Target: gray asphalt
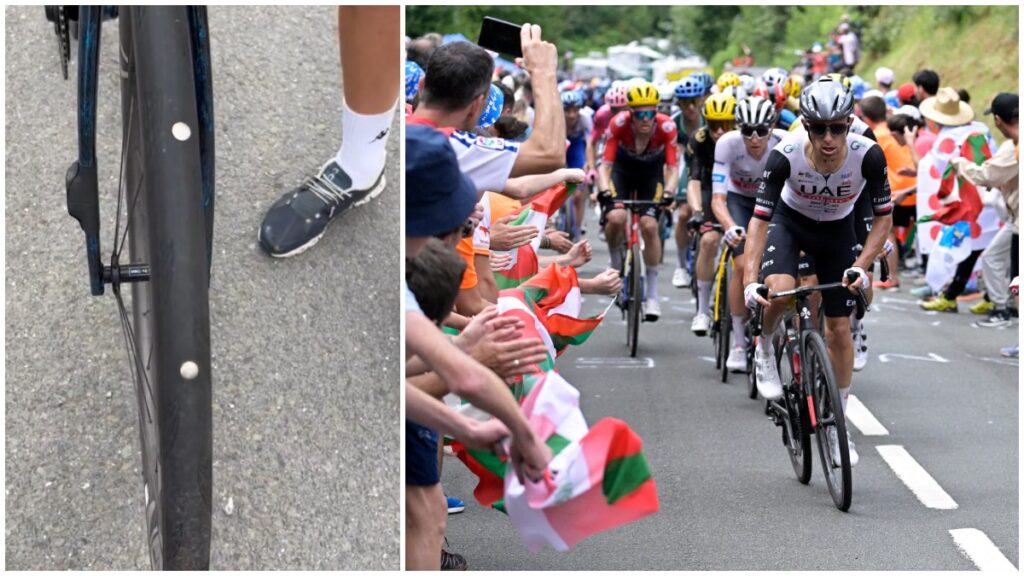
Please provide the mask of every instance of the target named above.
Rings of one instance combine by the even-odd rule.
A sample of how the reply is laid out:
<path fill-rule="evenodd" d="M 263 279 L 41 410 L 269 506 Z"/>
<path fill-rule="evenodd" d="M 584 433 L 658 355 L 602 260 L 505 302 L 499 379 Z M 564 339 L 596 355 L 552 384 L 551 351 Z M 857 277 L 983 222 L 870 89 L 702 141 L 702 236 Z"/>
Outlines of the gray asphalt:
<path fill-rule="evenodd" d="M 861 459 L 854 471 L 853 503 L 849 514 L 836 510 L 824 483 L 816 448 L 810 485 L 798 484 L 782 445 L 780 431 L 765 417 L 763 401 L 748 400 L 744 374 L 732 374 L 727 384 L 720 383 L 712 360 L 711 340 L 694 336 L 689 328 L 695 310 L 689 290 L 674 289 L 670 282 L 675 263 L 674 241 L 658 279 L 663 315 L 659 322 L 641 324 L 639 356 L 651 367 L 614 367 L 628 362 L 624 324 L 615 307 L 589 341 L 560 357 L 555 368 L 581 391 L 582 410 L 591 424 L 608 415 L 624 419 L 644 439 L 644 450 L 658 487 L 660 512 L 622 529 L 594 536 L 567 553 L 525 551 L 507 518 L 472 501 L 475 479 L 456 459 L 447 460 L 443 478 L 447 494 L 468 500 L 465 513 L 449 516 L 448 537 L 452 550 L 464 555 L 473 570 L 974 570 L 974 565 L 958 551 L 948 531 L 957 528 L 980 528 L 1013 564 L 1018 564 L 1018 364 L 999 357 L 998 348 L 1016 342 L 1017 326 L 1005 330 L 973 328 L 964 303 L 959 314 L 928 315 L 917 309 L 907 290 L 879 295 L 876 309 L 867 315 L 870 362 L 855 378 L 853 392 L 891 433 L 887 437 L 853 434 Z M 956 510 L 932 510 L 922 505 L 879 456 L 875 445 L 902 445 L 960 505 Z M 580 275 L 596 274 L 607 261 L 607 251 L 589 222 L 596 255 Z M 943 363 L 897 358 L 881 363 L 878 354 L 895 353 L 927 357 L 930 351 L 950 361 Z M 589 297 L 584 312 L 595 315 L 607 305 L 607 298 Z"/>
<path fill-rule="evenodd" d="M 377 200 L 348 214 L 307 254 L 279 262 L 264 255 L 256 244 L 256 231 L 269 204 L 335 154 L 341 138 L 341 91 L 334 7 L 211 7 L 210 17 L 217 138 L 217 186 L 214 270 L 210 295 L 214 375 L 214 506 L 211 567 L 221 569 L 399 569 L 399 250 L 399 145 L 397 117 L 388 145 L 387 188 Z M 136 404 L 113 296 L 89 296 L 81 228 L 66 212 L 64 174 L 76 155 L 75 82 L 62 80 L 53 30 L 40 7 L 6 8 L 6 524 L 6 569 L 147 569 Z M 116 21 L 103 26 L 98 141 L 105 256 L 112 238 L 120 133 Z"/>

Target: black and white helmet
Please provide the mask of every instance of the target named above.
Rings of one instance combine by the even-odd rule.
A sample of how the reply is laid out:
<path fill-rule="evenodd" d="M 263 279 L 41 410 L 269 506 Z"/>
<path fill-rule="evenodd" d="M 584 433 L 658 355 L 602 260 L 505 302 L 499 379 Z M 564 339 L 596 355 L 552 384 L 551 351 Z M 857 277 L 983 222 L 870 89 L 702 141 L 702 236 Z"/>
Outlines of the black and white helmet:
<path fill-rule="evenodd" d="M 854 100 L 852 91 L 845 87 L 843 83 L 827 76 L 823 76 L 805 87 L 801 93 L 799 101 L 800 113 L 805 120 L 823 122 L 849 118 L 852 114 L 854 109 Z"/>
<path fill-rule="evenodd" d="M 774 105 L 766 99 L 760 97 L 752 96 L 742 100 L 736 107 L 736 120 L 739 125 L 748 125 L 753 126 L 774 124 L 776 114 Z"/>

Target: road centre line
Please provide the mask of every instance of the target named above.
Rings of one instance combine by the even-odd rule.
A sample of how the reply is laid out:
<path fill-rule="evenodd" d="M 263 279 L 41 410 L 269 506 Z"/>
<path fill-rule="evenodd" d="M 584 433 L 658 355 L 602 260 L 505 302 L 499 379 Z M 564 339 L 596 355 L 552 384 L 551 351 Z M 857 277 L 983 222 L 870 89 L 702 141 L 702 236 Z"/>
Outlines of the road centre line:
<path fill-rule="evenodd" d="M 889 431 L 885 428 L 856 396 L 851 394 L 848 399 L 846 414 L 847 419 L 865 436 L 885 436 L 889 435 Z"/>
<path fill-rule="evenodd" d="M 936 509 L 957 509 L 958 505 L 908 452 L 901 445 L 882 445 L 875 448 L 897 476 L 915 495 L 922 504 L 929 508 Z"/>
<path fill-rule="evenodd" d="M 980 530 L 972 528 L 965 528 L 961 529 L 951 529 L 949 532 L 960 551 L 971 560 L 981 572 L 990 571 L 1006 574 L 1016 572 L 1017 568 L 1006 558 L 995 544 Z"/>

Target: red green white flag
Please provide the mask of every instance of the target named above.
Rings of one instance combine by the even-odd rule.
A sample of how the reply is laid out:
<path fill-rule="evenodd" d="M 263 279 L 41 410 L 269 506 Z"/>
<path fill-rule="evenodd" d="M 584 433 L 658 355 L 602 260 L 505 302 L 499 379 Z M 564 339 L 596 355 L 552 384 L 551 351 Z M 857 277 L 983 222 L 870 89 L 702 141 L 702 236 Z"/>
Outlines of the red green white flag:
<path fill-rule="evenodd" d="M 556 213 L 575 188 L 575 185 L 561 183 L 539 194 L 532 201 L 513 213 L 516 217 L 510 224 L 516 226 L 531 225 L 537 228 L 539 234 L 528 244 L 506 252 L 494 252 L 498 254 L 511 254 L 513 260 L 503 269 L 494 273 L 498 290 L 517 287 L 537 273 L 538 269 L 537 252 L 540 246 L 540 242 L 546 228 L 548 218 Z"/>

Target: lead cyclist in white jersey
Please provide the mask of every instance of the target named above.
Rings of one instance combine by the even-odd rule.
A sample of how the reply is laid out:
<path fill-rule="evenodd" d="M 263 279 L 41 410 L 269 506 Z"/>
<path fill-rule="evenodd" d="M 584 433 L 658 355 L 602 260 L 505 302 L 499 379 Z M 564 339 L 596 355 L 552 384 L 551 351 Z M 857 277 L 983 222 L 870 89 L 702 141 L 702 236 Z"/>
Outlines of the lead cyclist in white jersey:
<path fill-rule="evenodd" d="M 765 284 L 774 293 L 795 288 L 799 254 L 801 250 L 815 257 L 820 282 L 847 282 L 847 272 L 855 272 L 856 280 L 848 285 L 851 292 L 868 285 L 866 270 L 881 253 L 892 223 L 892 208 L 884 154 L 877 144 L 862 136 L 848 133 L 853 109 L 853 94 L 834 79 L 824 77 L 806 87 L 800 97 L 800 111 L 806 131 L 789 134 L 769 155 L 749 228 L 744 296 L 747 306 L 764 305 L 763 326 L 765 335 L 774 332 L 791 298 L 766 299 L 756 292 Z M 821 294 L 827 323 L 825 336 L 845 412 L 852 378 L 853 351 L 849 317 L 855 303 L 850 295 L 836 289 Z M 755 355 L 757 387 L 763 397 L 774 400 L 782 396 L 782 389 L 771 338 L 759 338 Z M 857 241 L 853 224 L 854 206 L 862 193 L 870 196 L 875 220 L 859 255 L 854 258 L 853 248 Z M 850 441 L 850 462 L 856 464 L 858 457 Z M 834 457 L 839 449 L 837 442 L 831 442 Z"/>
<path fill-rule="evenodd" d="M 741 100 L 736 109 L 736 119 L 739 130 L 726 133 L 716 142 L 712 175 L 712 211 L 725 230 L 724 240 L 733 248 L 734 271 L 729 282 L 729 308 L 731 312 L 733 343 L 726 363 L 728 370 L 745 372 L 745 326 L 747 317 L 743 300 L 743 277 L 746 261 L 743 238 L 754 209 L 755 198 L 770 151 L 786 136 L 787 132 L 774 128 L 777 118 L 774 105 L 761 97 L 750 97 Z"/>

